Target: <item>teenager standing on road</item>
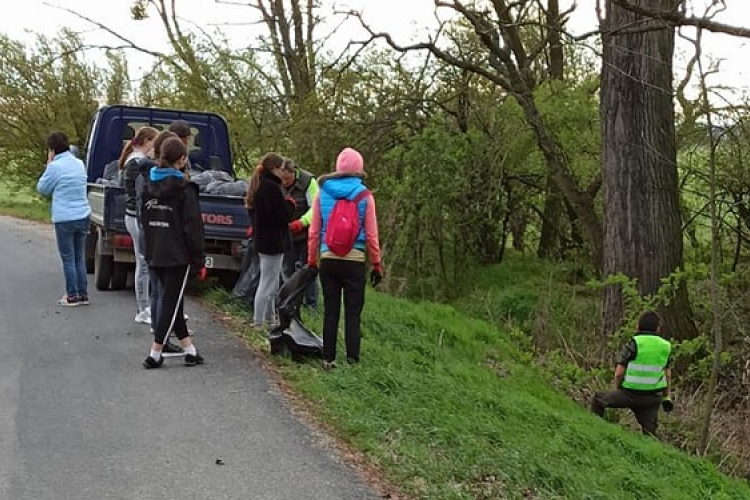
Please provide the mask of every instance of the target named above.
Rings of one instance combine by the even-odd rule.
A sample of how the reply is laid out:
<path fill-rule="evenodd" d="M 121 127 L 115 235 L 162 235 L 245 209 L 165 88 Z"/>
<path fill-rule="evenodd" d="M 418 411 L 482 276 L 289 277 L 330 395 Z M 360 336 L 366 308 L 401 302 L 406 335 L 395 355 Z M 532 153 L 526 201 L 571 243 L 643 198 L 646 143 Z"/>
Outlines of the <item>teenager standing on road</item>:
<path fill-rule="evenodd" d="M 279 154 L 269 153 L 263 157 L 250 180 L 246 196 L 246 204 L 252 221 L 253 233 L 256 250 L 259 256 L 260 278 L 254 301 L 254 316 L 253 327 L 258 328 L 269 326 L 273 323 L 273 303 L 279 288 L 284 252 L 291 248 L 291 238 L 288 226 L 295 207 L 294 200 L 285 197 L 282 191 L 281 178 L 284 159 Z"/>
<path fill-rule="evenodd" d="M 344 148 L 337 157 L 336 172 L 319 178 L 319 193 L 313 205 L 313 211 L 308 240 L 308 266 L 316 268 L 320 257 L 320 279 L 324 298 L 323 353 L 323 367 L 327 370 L 335 367 L 337 333 L 343 292 L 347 361 L 350 365 L 360 361 L 361 317 L 365 299 L 366 272 L 365 263 L 368 253 L 372 267 L 370 278 L 373 287 L 382 281 L 382 273 L 377 218 L 374 198 L 362 182 L 364 177 L 363 158 L 359 152 L 351 148 Z M 331 215 L 338 200 L 350 200 L 356 202 L 359 218 L 359 233 L 347 254 L 339 255 L 329 248 L 326 242 L 326 234 Z"/>
<path fill-rule="evenodd" d="M 89 230 L 89 218 L 91 211 L 87 197 L 87 175 L 83 163 L 69 152 L 70 145 L 67 136 L 61 132 L 54 132 L 47 137 L 48 157 L 47 167 L 37 183 L 37 191 L 43 195 L 52 197 L 51 217 L 54 224 L 57 243 L 65 278 L 66 294 L 56 302 L 62 306 L 89 305 L 85 256 L 86 241 Z"/>
<path fill-rule="evenodd" d="M 136 300 L 138 310 L 134 322 L 145 324 L 151 324 L 151 313 L 149 305 L 149 273 L 148 266 L 145 260 L 141 234 L 142 229 L 139 217 L 138 197 L 144 181 L 140 176 L 140 160 L 147 157 L 152 150 L 159 131 L 151 127 L 140 127 L 134 137 L 123 147 L 119 161 L 121 183 L 126 193 L 125 222 L 126 228 L 131 237 L 136 263 L 134 280 Z"/>
<path fill-rule="evenodd" d="M 201 279 L 205 278 L 204 257 L 204 233 L 198 198 L 198 190 L 196 185 L 187 181 L 181 170 L 187 160 L 187 149 L 180 139 L 171 137 L 165 140 L 161 147 L 160 166 L 150 169 L 148 190 L 143 197 L 142 217 L 146 243 L 146 259 L 157 279 L 160 292 L 158 313 L 154 325 L 154 339 L 149 356 L 143 361 L 143 366 L 148 369 L 159 368 L 163 362 L 163 346 L 169 332 L 174 331 L 185 352 L 185 365 L 203 364 L 203 358 L 197 351 L 189 334 L 183 314 L 184 292 L 189 274 L 196 274 Z"/>

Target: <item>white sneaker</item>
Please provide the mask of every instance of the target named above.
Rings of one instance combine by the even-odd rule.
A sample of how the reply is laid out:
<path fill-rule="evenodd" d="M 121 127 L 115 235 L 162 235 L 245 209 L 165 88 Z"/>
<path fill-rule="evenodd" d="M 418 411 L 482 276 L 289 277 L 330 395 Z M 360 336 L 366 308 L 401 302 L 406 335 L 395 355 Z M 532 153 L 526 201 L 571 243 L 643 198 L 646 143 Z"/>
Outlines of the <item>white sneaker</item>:
<path fill-rule="evenodd" d="M 151 318 L 149 310 L 145 310 L 140 312 L 135 316 L 135 321 L 136 323 L 145 324 L 151 324 Z"/>

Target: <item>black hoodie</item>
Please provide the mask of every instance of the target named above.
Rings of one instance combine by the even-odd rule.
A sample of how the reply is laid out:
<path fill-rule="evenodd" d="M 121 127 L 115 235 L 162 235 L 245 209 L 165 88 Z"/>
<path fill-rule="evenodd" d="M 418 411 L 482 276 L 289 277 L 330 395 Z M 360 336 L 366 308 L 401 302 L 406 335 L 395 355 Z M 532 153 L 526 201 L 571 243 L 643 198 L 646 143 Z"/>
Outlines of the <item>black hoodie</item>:
<path fill-rule="evenodd" d="M 173 267 L 191 265 L 191 270 L 196 271 L 203 267 L 205 258 L 204 247 L 204 232 L 198 197 L 198 189 L 196 185 L 187 181 L 177 170 L 169 168 L 156 168 L 152 170 L 150 181 L 143 195 L 141 218 L 145 235 L 146 259 L 150 267 Z"/>

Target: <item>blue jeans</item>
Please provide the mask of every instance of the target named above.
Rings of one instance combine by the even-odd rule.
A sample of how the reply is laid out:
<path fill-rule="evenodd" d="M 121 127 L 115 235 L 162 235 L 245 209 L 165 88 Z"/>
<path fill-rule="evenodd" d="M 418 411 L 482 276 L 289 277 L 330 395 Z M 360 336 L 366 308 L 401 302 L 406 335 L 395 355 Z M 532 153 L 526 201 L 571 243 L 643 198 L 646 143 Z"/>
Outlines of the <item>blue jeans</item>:
<path fill-rule="evenodd" d="M 54 223 L 58 249 L 62 262 L 66 285 L 66 292 L 69 297 L 76 297 L 87 296 L 87 274 L 85 258 L 86 241 L 89 230 L 89 217 L 79 220 Z"/>

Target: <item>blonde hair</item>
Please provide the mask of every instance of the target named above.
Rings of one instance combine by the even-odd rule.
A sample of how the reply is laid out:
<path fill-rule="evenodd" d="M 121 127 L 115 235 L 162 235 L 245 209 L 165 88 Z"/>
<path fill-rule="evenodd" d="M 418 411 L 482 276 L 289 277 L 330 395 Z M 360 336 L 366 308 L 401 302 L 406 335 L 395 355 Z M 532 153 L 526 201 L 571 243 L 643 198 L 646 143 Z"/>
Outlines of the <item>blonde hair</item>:
<path fill-rule="evenodd" d="M 119 168 L 123 169 L 128 158 L 133 152 L 136 146 L 144 145 L 147 141 L 155 139 L 159 134 L 158 130 L 149 126 L 146 126 L 139 128 L 135 135 L 124 147 L 118 160 Z"/>

